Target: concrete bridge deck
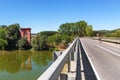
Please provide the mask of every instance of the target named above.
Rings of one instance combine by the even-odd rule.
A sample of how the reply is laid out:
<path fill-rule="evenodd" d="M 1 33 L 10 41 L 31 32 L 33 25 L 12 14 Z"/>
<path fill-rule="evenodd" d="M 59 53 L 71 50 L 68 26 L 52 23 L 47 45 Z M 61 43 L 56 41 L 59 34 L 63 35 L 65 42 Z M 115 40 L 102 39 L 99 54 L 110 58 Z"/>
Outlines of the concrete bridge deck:
<path fill-rule="evenodd" d="M 106 44 L 105 44 L 102 42 L 97 41 L 84 38 L 82 38 L 81 41 L 83 44 L 84 49 L 86 52 L 86 53 L 91 61 L 93 66 L 94 66 L 95 69 L 98 76 L 99 76 L 99 80 L 119 80 L 120 78 L 120 48 L 118 47 L 113 46 Z"/>

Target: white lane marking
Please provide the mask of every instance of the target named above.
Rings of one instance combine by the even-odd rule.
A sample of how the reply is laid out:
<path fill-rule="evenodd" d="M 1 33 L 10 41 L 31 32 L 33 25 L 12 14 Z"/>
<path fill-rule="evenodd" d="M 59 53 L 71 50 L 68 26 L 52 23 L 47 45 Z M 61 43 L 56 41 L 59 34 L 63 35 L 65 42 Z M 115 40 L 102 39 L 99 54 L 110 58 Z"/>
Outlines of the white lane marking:
<path fill-rule="evenodd" d="M 120 56 L 120 55 L 115 52 L 112 51 L 108 49 L 98 45 L 94 44 L 96 46 L 109 52 L 117 56 Z"/>

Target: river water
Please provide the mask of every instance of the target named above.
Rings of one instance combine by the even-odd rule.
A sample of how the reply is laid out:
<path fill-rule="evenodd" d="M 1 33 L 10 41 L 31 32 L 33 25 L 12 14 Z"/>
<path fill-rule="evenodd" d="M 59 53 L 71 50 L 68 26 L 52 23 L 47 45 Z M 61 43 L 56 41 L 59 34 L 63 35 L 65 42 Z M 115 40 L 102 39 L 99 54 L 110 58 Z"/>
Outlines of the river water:
<path fill-rule="evenodd" d="M 34 52 L 30 51 L 0 51 L 0 80 L 35 80 L 49 67 L 52 63 L 52 54 L 51 52 L 43 51 L 32 51 Z"/>

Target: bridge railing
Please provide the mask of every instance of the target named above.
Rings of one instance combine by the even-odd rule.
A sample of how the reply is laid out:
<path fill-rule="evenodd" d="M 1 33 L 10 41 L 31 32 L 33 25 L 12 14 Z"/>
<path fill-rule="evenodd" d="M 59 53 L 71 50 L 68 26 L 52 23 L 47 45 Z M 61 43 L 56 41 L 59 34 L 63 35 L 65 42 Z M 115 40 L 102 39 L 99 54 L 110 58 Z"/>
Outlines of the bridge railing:
<path fill-rule="evenodd" d="M 77 42 L 79 39 L 80 38 L 76 38 L 68 48 L 54 61 L 56 62 L 52 62 L 54 63 L 41 75 L 37 80 L 58 80 L 58 79 L 65 64 L 68 60 L 71 52 L 72 54 L 75 50 L 75 47 Z M 68 71 L 70 71 L 69 62 L 68 63 Z"/>

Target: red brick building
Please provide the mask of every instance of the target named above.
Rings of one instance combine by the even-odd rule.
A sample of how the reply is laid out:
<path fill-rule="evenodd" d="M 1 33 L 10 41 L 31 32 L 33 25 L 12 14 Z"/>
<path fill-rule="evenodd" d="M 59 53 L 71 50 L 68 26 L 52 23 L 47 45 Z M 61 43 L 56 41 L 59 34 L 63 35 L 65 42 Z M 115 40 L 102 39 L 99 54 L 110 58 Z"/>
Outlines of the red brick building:
<path fill-rule="evenodd" d="M 21 33 L 21 37 L 26 37 L 27 40 L 30 45 L 31 41 L 31 28 L 21 28 L 20 33 Z"/>

